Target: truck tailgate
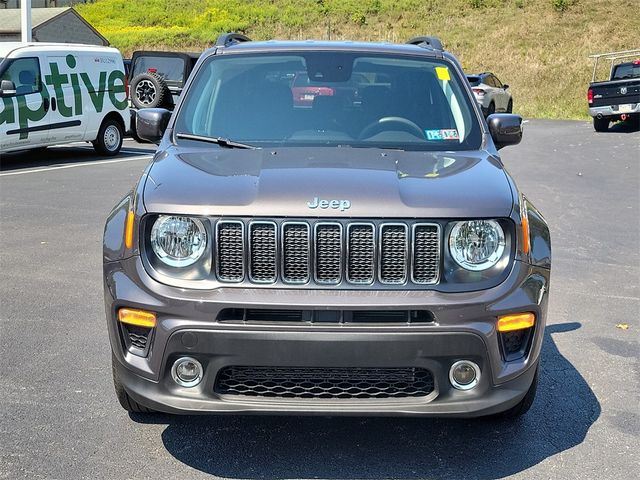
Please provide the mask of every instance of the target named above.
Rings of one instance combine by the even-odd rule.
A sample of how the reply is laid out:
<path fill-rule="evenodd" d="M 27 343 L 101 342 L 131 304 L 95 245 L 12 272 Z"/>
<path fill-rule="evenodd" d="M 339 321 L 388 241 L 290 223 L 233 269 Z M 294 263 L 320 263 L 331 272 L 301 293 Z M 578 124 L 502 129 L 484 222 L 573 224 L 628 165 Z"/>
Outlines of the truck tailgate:
<path fill-rule="evenodd" d="M 590 107 L 594 107 L 615 105 L 640 103 L 640 79 L 632 79 L 630 80 L 623 80 L 593 83 L 590 86 L 593 93 L 593 103 L 590 104 Z"/>

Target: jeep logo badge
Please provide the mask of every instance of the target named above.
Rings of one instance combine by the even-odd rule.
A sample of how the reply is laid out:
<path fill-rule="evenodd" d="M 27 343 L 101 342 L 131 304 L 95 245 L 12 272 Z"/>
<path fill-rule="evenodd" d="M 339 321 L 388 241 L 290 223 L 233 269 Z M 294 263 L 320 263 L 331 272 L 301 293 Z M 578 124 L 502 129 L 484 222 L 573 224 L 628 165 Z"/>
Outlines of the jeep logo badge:
<path fill-rule="evenodd" d="M 347 210 L 351 207 L 351 203 L 349 200 L 345 200 L 331 199 L 332 200 L 321 199 L 315 196 L 312 201 L 307 203 L 308 208 L 313 209 L 319 208 L 324 209 L 330 208 L 334 209 L 338 209 L 341 211 Z"/>

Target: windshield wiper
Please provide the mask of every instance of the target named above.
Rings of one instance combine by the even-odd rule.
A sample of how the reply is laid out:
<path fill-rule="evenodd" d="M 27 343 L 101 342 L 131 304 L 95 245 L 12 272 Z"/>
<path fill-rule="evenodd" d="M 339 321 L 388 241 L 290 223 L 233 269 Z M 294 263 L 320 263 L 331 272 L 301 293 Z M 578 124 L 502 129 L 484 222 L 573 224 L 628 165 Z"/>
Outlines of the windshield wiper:
<path fill-rule="evenodd" d="M 176 136 L 178 138 L 197 141 L 205 142 L 209 143 L 213 143 L 225 148 L 253 149 L 258 149 L 259 147 L 247 144 L 236 142 L 226 138 L 222 137 L 213 137 L 183 133 L 177 133 Z"/>

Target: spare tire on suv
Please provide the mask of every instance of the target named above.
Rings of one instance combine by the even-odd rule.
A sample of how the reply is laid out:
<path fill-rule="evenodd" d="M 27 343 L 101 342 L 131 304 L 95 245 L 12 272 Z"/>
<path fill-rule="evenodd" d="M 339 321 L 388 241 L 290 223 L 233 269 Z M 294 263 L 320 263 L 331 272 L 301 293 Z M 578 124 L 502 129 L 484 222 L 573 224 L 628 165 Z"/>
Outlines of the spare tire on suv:
<path fill-rule="evenodd" d="M 159 74 L 152 72 L 144 72 L 137 75 L 132 79 L 130 88 L 131 96 L 131 101 L 136 108 L 149 108 L 162 107 L 171 102 L 171 94 L 165 81 Z"/>

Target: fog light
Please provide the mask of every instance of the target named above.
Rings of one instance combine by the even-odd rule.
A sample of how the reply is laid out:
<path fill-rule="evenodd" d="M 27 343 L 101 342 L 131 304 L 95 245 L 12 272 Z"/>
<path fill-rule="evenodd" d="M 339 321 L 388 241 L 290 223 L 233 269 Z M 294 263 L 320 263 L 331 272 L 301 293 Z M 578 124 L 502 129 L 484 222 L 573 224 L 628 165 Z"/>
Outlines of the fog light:
<path fill-rule="evenodd" d="M 465 360 L 454 362 L 450 370 L 449 375 L 450 381 L 453 387 L 460 390 L 469 390 L 475 387 L 478 383 L 480 379 L 480 369 L 477 364 Z"/>
<path fill-rule="evenodd" d="M 193 387 L 199 384 L 203 376 L 203 368 L 199 362 L 193 358 L 189 357 L 182 357 L 173 364 L 171 372 L 173 380 L 182 387 Z"/>

